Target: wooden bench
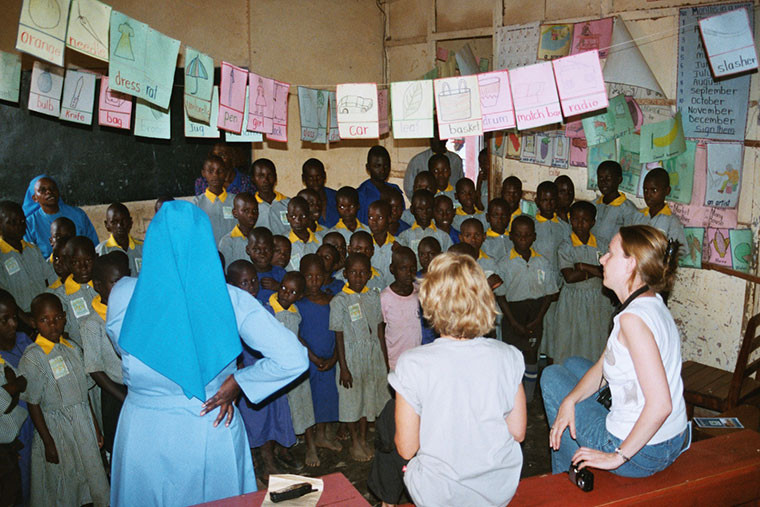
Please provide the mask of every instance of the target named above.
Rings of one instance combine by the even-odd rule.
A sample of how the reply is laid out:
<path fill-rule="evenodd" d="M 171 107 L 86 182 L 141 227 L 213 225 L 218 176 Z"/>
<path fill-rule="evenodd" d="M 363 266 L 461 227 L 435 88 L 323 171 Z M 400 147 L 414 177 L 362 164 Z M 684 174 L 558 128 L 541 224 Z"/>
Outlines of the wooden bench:
<path fill-rule="evenodd" d="M 723 436 L 697 442 L 672 465 L 665 470 L 647 478 L 625 478 L 603 471 L 593 470 L 595 483 L 594 490 L 587 493 L 580 490 L 568 480 L 567 474 L 536 476 L 522 480 L 510 506 L 624 505 L 671 506 L 678 505 L 733 505 L 749 503 L 756 504 L 760 498 L 760 433 L 749 430 L 743 430 Z"/>

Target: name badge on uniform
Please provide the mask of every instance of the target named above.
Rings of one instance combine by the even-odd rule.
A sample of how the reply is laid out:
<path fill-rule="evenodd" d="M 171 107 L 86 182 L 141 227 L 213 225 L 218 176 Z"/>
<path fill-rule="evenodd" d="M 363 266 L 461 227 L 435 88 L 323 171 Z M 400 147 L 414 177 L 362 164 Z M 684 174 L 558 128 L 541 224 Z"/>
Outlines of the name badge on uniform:
<path fill-rule="evenodd" d="M 538 279 L 539 283 L 543 284 L 545 281 L 546 276 L 544 270 L 537 270 Z"/>
<path fill-rule="evenodd" d="M 290 261 L 291 265 L 293 266 L 294 270 L 298 270 L 301 257 L 301 255 L 297 253 L 293 253 L 291 256 Z"/>
<path fill-rule="evenodd" d="M 61 378 L 70 373 L 62 356 L 58 356 L 49 360 L 49 364 L 51 368 L 53 375 L 56 380 Z"/>
<path fill-rule="evenodd" d="M 232 214 L 232 206 L 224 206 L 222 207 L 223 213 L 223 217 L 228 220 L 234 218 Z"/>
<path fill-rule="evenodd" d="M 284 225 L 289 225 L 289 223 L 287 219 L 287 211 L 279 211 L 281 223 Z"/>
<path fill-rule="evenodd" d="M 135 267 L 138 275 L 141 270 L 142 262 L 142 258 L 135 258 L 134 261 Z"/>
<path fill-rule="evenodd" d="M 71 301 L 71 306 L 75 316 L 77 319 L 81 318 L 90 314 L 89 309 L 84 297 L 80 297 Z"/>
<path fill-rule="evenodd" d="M 5 268 L 9 275 L 13 275 L 21 270 L 19 263 L 15 257 L 12 257 L 5 260 L 4 263 Z"/>
<path fill-rule="evenodd" d="M 352 322 L 358 321 L 358 320 L 362 319 L 362 314 L 361 307 L 359 303 L 355 303 L 357 304 L 350 305 L 348 308 L 349 314 Z"/>

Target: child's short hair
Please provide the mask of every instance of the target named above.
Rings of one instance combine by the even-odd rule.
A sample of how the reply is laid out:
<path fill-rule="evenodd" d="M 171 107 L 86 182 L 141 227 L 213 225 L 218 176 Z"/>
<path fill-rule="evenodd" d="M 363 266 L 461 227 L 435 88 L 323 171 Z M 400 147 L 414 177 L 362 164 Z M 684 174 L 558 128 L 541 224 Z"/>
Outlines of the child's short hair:
<path fill-rule="evenodd" d="M 266 227 L 260 226 L 252 229 L 248 234 L 248 241 L 255 241 L 262 240 L 268 243 L 273 244 L 273 235 L 270 229 Z"/>
<path fill-rule="evenodd" d="M 64 252 L 65 255 L 71 255 L 76 250 L 81 249 L 92 256 L 94 258 L 96 255 L 95 247 L 91 239 L 85 236 L 75 236 L 67 241 Z"/>
<path fill-rule="evenodd" d="M 127 215 L 127 216 L 131 216 L 129 210 L 123 203 L 119 202 L 113 202 L 107 209 L 107 214 L 110 213 L 121 212 Z"/>
<path fill-rule="evenodd" d="M 3 219 L 7 218 L 9 214 L 15 213 L 20 214 L 23 218 L 24 214 L 23 209 L 21 205 L 13 201 L 8 200 L 0 201 L 0 215 Z"/>
<path fill-rule="evenodd" d="M 506 186 L 511 185 L 509 186 L 514 186 L 522 191 L 522 181 L 516 176 L 512 175 L 504 179 L 503 183 L 502 184 L 502 191 Z"/>
<path fill-rule="evenodd" d="M 565 174 L 563 174 L 555 178 L 554 182 L 556 185 L 563 184 L 568 184 L 574 188 L 574 186 L 573 182 L 571 178 Z"/>
<path fill-rule="evenodd" d="M 616 161 L 612 160 L 605 160 L 598 165 L 597 169 L 597 173 L 602 170 L 610 171 L 611 174 L 616 177 L 622 177 L 622 168 L 620 164 Z"/>
<path fill-rule="evenodd" d="M 371 269 L 371 263 L 370 259 L 366 255 L 359 253 L 350 253 L 346 260 L 345 267 L 348 268 L 353 264 L 357 262 L 360 262 L 366 265 L 366 267 Z"/>
<path fill-rule="evenodd" d="M 235 195 L 233 202 L 233 206 L 237 206 L 239 202 L 256 203 L 258 206 L 258 202 L 252 194 L 246 191 L 239 193 Z"/>
<path fill-rule="evenodd" d="M 269 159 L 265 158 L 259 158 L 254 161 L 251 166 L 251 173 L 253 173 L 254 168 L 258 166 L 259 167 L 267 168 L 271 170 L 276 176 L 276 168 L 274 162 Z"/>
<path fill-rule="evenodd" d="M 239 259 L 232 262 L 227 268 L 226 281 L 231 284 L 235 286 L 235 281 L 239 280 L 239 277 L 242 276 L 244 270 L 248 269 L 258 278 L 254 265 L 250 261 L 243 259 Z"/>
<path fill-rule="evenodd" d="M 166 195 L 162 195 L 157 198 L 155 203 L 154 206 L 154 212 L 157 213 L 160 209 L 164 203 L 172 201 L 174 201 L 174 198 L 170 196 Z"/>
<path fill-rule="evenodd" d="M 496 207 L 497 206 L 502 206 L 505 210 L 509 210 L 509 205 L 506 200 L 500 197 L 499 197 L 492 199 L 488 204 L 488 210 L 487 208 L 488 213 L 491 213 L 492 209 Z"/>
<path fill-rule="evenodd" d="M 305 285 L 305 279 L 303 275 L 300 271 L 289 271 L 283 276 L 282 283 L 284 283 L 289 280 L 295 280 L 299 285 L 303 292 Z"/>
<path fill-rule="evenodd" d="M 446 195 L 442 194 L 441 194 L 434 197 L 434 206 L 438 206 L 441 202 L 446 202 L 453 207 L 453 202 L 451 198 Z"/>
<path fill-rule="evenodd" d="M 475 183 L 470 179 L 466 177 L 462 177 L 456 182 L 455 187 L 455 192 L 458 193 L 464 191 L 464 186 L 468 185 L 473 187 L 474 190 L 475 186 Z"/>
<path fill-rule="evenodd" d="M 424 316 L 441 336 L 470 339 L 483 336 L 493 329 L 497 313 L 495 300 L 484 273 L 475 260 L 468 255 L 453 253 L 446 253 L 436 256 L 429 266 L 427 272 L 420 285 L 419 296 Z"/>
<path fill-rule="evenodd" d="M 472 245 L 464 242 L 460 242 L 451 246 L 447 252 L 460 254 L 469 256 L 476 260 L 477 260 L 479 254 Z"/>
<path fill-rule="evenodd" d="M 352 203 L 358 205 L 359 203 L 359 197 L 358 192 L 355 187 L 347 186 L 342 186 L 336 193 L 336 201 L 342 199 L 348 200 Z"/>
<path fill-rule="evenodd" d="M 345 246 L 345 238 L 343 235 L 336 231 L 331 231 L 326 234 L 323 238 L 323 243 L 331 244 L 330 241 L 335 240 L 339 242 L 339 243 L 342 242 Z"/>
<path fill-rule="evenodd" d="M 102 281 L 109 276 L 109 269 L 116 269 L 123 276 L 127 276 L 130 274 L 129 259 L 126 253 L 119 250 L 115 250 L 100 256 L 94 260 L 91 275 L 91 279 Z"/>
<path fill-rule="evenodd" d="M 660 167 L 657 167 L 648 172 L 646 176 L 644 181 L 650 180 L 665 187 L 670 186 L 670 177 L 668 172 L 664 169 Z"/>
<path fill-rule="evenodd" d="M 572 204 L 569 209 L 569 214 L 572 215 L 579 212 L 585 212 L 589 214 L 593 220 L 594 218 L 595 220 L 597 211 L 595 206 L 590 202 L 580 200 L 582 201 L 577 201 Z"/>
<path fill-rule="evenodd" d="M 435 179 L 432 173 L 428 170 L 425 170 L 420 172 L 415 176 L 414 181 L 416 184 L 418 180 L 427 179 L 429 183 L 433 186 L 435 186 Z"/>
<path fill-rule="evenodd" d="M 310 197 L 315 198 L 321 202 L 321 197 L 317 191 L 310 188 L 304 188 L 300 190 L 299 190 L 297 194 L 296 193 L 297 197 L 300 197 L 306 199 L 305 195 Z"/>
<path fill-rule="evenodd" d="M 535 224 L 534 219 L 527 215 L 519 215 L 514 218 L 512 222 L 511 229 L 513 229 L 517 226 L 523 225 L 528 226 L 535 232 Z"/>
<path fill-rule="evenodd" d="M 210 154 L 208 155 L 207 155 L 204 161 L 203 166 L 205 167 L 206 164 L 211 163 L 218 163 L 221 167 L 225 168 L 227 167 L 223 159 L 216 155 Z"/>
<path fill-rule="evenodd" d="M 536 195 L 538 195 L 544 192 L 554 192 L 555 196 L 558 192 L 557 186 L 554 182 L 546 180 L 540 183 L 537 188 Z"/>
<path fill-rule="evenodd" d="M 372 202 L 369 206 L 368 210 L 376 210 L 380 212 L 385 216 L 390 218 L 391 211 L 391 207 L 388 201 L 381 199 Z"/>
<path fill-rule="evenodd" d="M 315 168 L 319 170 L 324 173 L 325 169 L 324 165 L 319 159 L 315 158 L 309 158 L 303 163 L 302 168 L 302 176 L 305 176 L 306 170 L 309 168 Z"/>
<path fill-rule="evenodd" d="M 475 227 L 482 235 L 485 231 L 483 224 L 481 221 L 475 218 L 468 218 L 461 223 L 460 228 L 460 232 L 463 232 L 467 228 L 471 227 Z"/>
<path fill-rule="evenodd" d="M 0 288 L 0 305 L 3 305 L 7 307 L 17 306 L 15 299 L 11 293 L 4 289 Z"/>
<path fill-rule="evenodd" d="M 424 246 L 432 249 L 436 251 L 441 252 L 442 248 L 439 241 L 435 237 L 431 236 L 426 236 L 419 241 L 418 248 L 418 252 L 420 247 Z"/>
<path fill-rule="evenodd" d="M 367 156 L 367 162 L 369 162 L 370 158 L 377 156 L 381 157 L 386 158 L 390 161 L 390 155 L 386 148 L 380 145 L 375 145 L 369 149 Z"/>
<path fill-rule="evenodd" d="M 432 171 L 432 169 L 436 163 L 445 161 L 446 165 L 450 167 L 450 162 L 448 158 L 445 154 L 437 153 L 429 158 L 427 166 L 428 167 L 428 171 Z"/>
<path fill-rule="evenodd" d="M 309 267 L 313 265 L 318 265 L 323 272 L 327 271 L 325 267 L 324 262 L 321 257 L 317 254 L 306 254 L 300 259 L 299 270 L 300 272 L 304 272 Z M 322 244 L 320 248 L 328 247 L 333 249 L 335 253 L 336 259 L 339 254 L 336 249 L 331 245 Z"/>
<path fill-rule="evenodd" d="M 291 198 L 288 204 L 288 210 L 292 209 L 298 206 L 306 210 L 307 214 L 309 210 L 309 205 L 305 198 L 298 196 L 294 196 L 296 197 Z"/>
<path fill-rule="evenodd" d="M 357 230 L 352 234 L 350 239 L 349 244 L 355 241 L 364 241 L 374 246 L 373 239 L 372 235 L 368 232 L 363 230 Z"/>
<path fill-rule="evenodd" d="M 41 293 L 32 299 L 30 310 L 33 317 L 36 318 L 45 307 L 52 305 L 63 312 L 63 306 L 58 296 L 52 293 Z"/>
<path fill-rule="evenodd" d="M 416 266 L 417 259 L 415 254 L 411 248 L 404 246 L 399 246 L 392 252 L 391 261 L 392 264 L 395 264 L 399 262 L 404 259 L 411 260 Z"/>
<path fill-rule="evenodd" d="M 403 196 L 402 192 L 398 189 L 390 186 L 386 186 L 380 191 L 381 199 L 389 202 L 392 197 L 398 197 L 403 203 Z"/>
<path fill-rule="evenodd" d="M 426 189 L 419 189 L 415 191 L 414 192 L 412 198 L 412 203 L 413 203 L 415 199 L 427 198 L 428 199 L 433 203 L 435 199 L 435 198 L 434 194 L 430 191 Z"/>

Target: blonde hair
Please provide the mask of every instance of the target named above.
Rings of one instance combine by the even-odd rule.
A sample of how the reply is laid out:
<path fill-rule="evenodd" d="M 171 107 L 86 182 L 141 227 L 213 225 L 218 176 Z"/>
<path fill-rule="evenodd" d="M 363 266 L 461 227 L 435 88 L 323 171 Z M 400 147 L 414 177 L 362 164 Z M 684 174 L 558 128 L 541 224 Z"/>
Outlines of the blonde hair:
<path fill-rule="evenodd" d="M 656 292 L 670 289 L 673 283 L 678 260 L 678 245 L 671 246 L 665 234 L 652 226 L 644 225 L 620 227 L 621 246 L 625 257 L 633 257 L 636 261 L 636 271 L 643 282 Z"/>
<path fill-rule="evenodd" d="M 424 316 L 440 335 L 468 339 L 483 336 L 494 328 L 497 311 L 495 299 L 483 271 L 474 259 L 468 255 L 453 253 L 445 253 L 435 257 L 429 266 L 420 286 L 419 297 Z"/>

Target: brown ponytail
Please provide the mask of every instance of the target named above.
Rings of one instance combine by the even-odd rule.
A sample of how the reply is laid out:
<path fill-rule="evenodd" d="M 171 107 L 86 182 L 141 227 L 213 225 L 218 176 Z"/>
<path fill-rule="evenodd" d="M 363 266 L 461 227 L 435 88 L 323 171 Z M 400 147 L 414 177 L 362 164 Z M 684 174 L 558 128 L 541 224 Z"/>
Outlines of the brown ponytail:
<path fill-rule="evenodd" d="M 643 282 L 656 292 L 668 291 L 672 286 L 678 264 L 678 258 L 679 242 L 674 240 L 668 240 L 664 233 L 653 227 L 646 225 L 636 225 L 621 228 L 619 232 L 621 237 L 621 246 L 626 257 L 635 257 L 637 264 L 637 271 Z"/>

